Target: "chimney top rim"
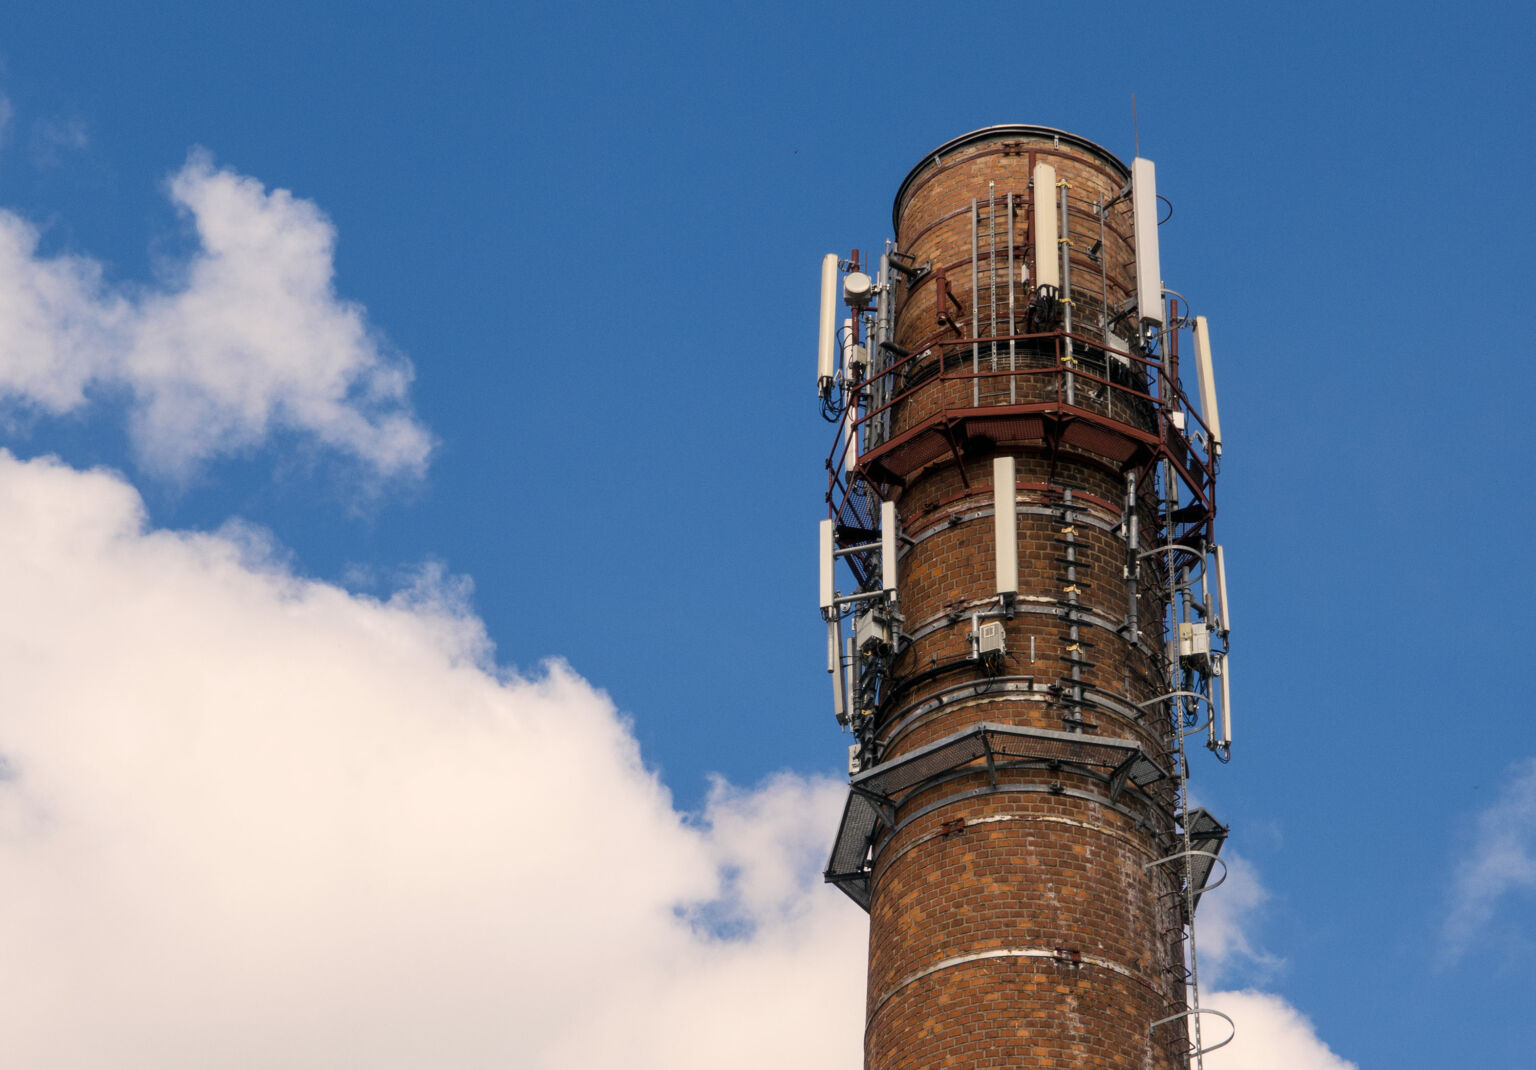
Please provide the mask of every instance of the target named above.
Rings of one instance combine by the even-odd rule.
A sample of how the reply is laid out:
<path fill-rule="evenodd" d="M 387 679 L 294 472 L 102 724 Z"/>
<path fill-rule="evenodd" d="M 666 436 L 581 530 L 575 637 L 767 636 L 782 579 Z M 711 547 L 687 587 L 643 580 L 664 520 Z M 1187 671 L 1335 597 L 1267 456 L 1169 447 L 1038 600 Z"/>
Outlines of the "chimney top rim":
<path fill-rule="evenodd" d="M 1094 141 L 1061 129 L 1029 124 L 999 124 L 977 129 L 951 139 L 925 154 L 901 182 L 894 199 L 892 216 L 893 228 L 899 229 L 899 218 L 901 206 L 909 188 L 918 174 L 933 163 L 936 158 L 942 157 L 973 143 L 1004 138 L 1011 135 L 1056 138 L 1095 153 L 1122 170 L 1126 178 L 1130 177 L 1130 168 L 1115 154 Z"/>

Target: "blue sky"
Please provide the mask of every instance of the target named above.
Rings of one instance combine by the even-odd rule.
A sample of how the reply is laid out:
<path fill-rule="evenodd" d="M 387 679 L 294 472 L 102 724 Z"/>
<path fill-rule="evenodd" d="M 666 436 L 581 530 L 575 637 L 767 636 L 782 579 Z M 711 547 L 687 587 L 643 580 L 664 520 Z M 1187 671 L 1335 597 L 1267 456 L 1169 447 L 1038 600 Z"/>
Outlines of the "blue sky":
<path fill-rule="evenodd" d="M 93 263 L 96 312 L 116 301 L 141 317 L 84 339 L 78 400 L 40 402 L 64 374 L 19 335 L 0 356 L 4 444 L 21 461 L 57 454 L 49 479 L 105 465 L 141 495 L 149 529 L 216 533 L 257 560 L 253 575 L 301 577 L 455 628 L 452 651 L 495 678 L 540 680 L 545 658 L 566 659 L 580 700 L 632 735 L 650 769 L 690 828 L 779 828 L 764 802 L 793 778 L 807 812 L 845 755 L 827 700 L 810 553 L 828 441 L 811 393 L 819 256 L 885 240 L 895 186 L 928 149 L 989 123 L 1028 122 L 1073 130 L 1131 158 L 1135 93 L 1139 140 L 1175 210 L 1161 237 L 1165 278 L 1211 320 L 1225 434 L 1219 528 L 1229 556 L 1237 677 L 1234 761 L 1196 767 L 1195 791 L 1231 827 L 1245 875 L 1217 983 L 1283 998 L 1339 1057 L 1359 1064 L 1525 1066 L 1536 1037 L 1536 738 L 1518 682 L 1533 657 L 1532 429 L 1521 402 L 1536 389 L 1525 311 L 1536 210 L 1523 190 L 1536 145 L 1516 109 L 1531 96 L 1529 12 L 1379 5 L 1164 10 L 1118 5 L 823 5 L 519 8 L 274 4 L 243 10 L 57 3 L 0 15 L 0 208 L 37 234 L 26 264 Z M 319 245 L 275 253 L 298 272 L 335 263 L 290 323 L 306 376 L 343 336 L 354 376 L 326 413 L 242 426 L 229 409 L 186 411 L 186 366 L 201 390 L 228 387 L 198 316 L 174 300 L 206 283 L 259 323 L 239 272 L 209 281 L 207 224 L 248 209 Z M 727 876 L 755 862 L 688 842 Z M 858 917 L 806 906 L 843 941 Z M 180 339 L 181 372 L 155 363 L 169 336 Z"/>

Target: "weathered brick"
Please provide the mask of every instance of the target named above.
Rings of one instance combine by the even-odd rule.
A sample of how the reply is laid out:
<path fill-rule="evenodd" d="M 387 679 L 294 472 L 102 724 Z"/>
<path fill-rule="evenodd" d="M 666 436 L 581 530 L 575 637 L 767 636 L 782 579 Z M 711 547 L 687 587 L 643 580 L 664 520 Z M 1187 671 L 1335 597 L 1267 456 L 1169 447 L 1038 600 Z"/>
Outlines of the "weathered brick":
<path fill-rule="evenodd" d="M 1181 1065 L 1178 1030 L 1150 1031 L 1150 1023 L 1183 1008 L 1181 906 L 1167 868 L 1147 864 L 1170 853 L 1172 799 L 1165 786 L 1108 800 L 1105 779 L 1068 768 L 1013 768 L 998 773 L 996 791 L 978 766 L 904 799 L 894 828 L 878 832 L 872 888 L 865 1065 L 871 1070 L 1006 1067 L 1135 1067 L 1158 1070 Z M 1121 162 L 1079 140 L 1016 126 L 990 131 L 919 165 L 904 183 L 896 206 L 898 246 L 938 270 L 965 309 L 956 326 L 963 335 L 1007 336 L 1010 292 L 1017 334 L 1030 289 L 1018 281 L 1018 264 L 1033 264 L 1029 186 L 1034 162 L 1049 162 L 1071 187 L 1075 332 L 1103 342 L 1098 310 L 1122 301 L 1134 288 L 1128 202 L 1112 206 L 1103 227 L 1103 268 L 1086 254 L 1101 228 L 1087 206 L 1114 201 L 1129 176 Z M 1127 495 L 1123 463 L 1068 442 L 1005 446 L 1016 458 L 1020 577 L 1020 610 L 1006 624 L 1007 674 L 1051 683 L 1065 676 L 1066 627 L 1052 600 L 1063 596 L 1060 504 L 1067 484 L 1083 509 L 1075 534 L 1083 608 L 1103 623 L 1079 628 L 1094 667 L 1082 671 L 1083 682 L 1131 709 L 1161 693 L 1164 595 L 1153 577 L 1140 586 L 1142 645 L 1132 646 L 1122 629 L 1129 600 L 1126 543 L 1119 529 Z M 901 561 L 898 579 L 906 630 L 919 636 L 894 664 L 899 678 L 963 658 L 968 650 L 969 609 L 993 598 L 992 444 L 972 442 L 962 462 L 947 452 L 911 475 L 896 496 L 904 533 L 917 540 Z M 943 690 L 984 677 L 973 665 L 903 688 L 877 712 L 876 738 L 884 761 L 983 721 L 1061 730 L 1071 709 L 1049 694 L 990 694 L 924 709 Z M 894 434 L 979 401 L 1047 401 L 1057 395 L 1055 343 L 1014 348 L 1014 377 L 943 381 L 937 354 L 925 385 L 916 385 L 892 413 Z M 899 294 L 896 341 L 913 353 L 941 347 L 957 333 L 939 320 L 938 279 L 931 275 Z M 1133 740 L 1164 762 L 1173 742 L 1168 724 L 1091 709 L 1089 732 Z M 1083 403 L 1141 433 L 1156 433 L 1154 412 L 1107 387 L 1095 401 L 1085 376 Z M 1016 272 L 1001 271 L 991 300 L 987 183 L 998 217 L 997 262 L 1005 266 L 1011 231 Z M 1143 550 L 1158 540 L 1156 506 L 1145 484 L 1138 507 Z M 980 287 L 971 287 L 971 198 L 981 203 Z M 1008 192 L 1014 193 L 1015 217 L 1003 219 Z M 950 354 L 969 370 L 969 350 Z"/>

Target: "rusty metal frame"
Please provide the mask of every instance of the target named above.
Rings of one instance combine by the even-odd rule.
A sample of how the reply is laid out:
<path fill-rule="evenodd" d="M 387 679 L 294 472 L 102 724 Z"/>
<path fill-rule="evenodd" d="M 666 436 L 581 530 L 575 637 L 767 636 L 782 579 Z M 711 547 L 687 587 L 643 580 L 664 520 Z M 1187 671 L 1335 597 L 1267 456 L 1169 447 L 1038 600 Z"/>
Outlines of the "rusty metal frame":
<path fill-rule="evenodd" d="M 968 494 L 972 488 L 965 462 L 969 427 L 975 422 L 1017 419 L 1024 435 L 1016 441 L 1036 443 L 1045 450 L 1050 481 L 1066 446 L 1103 459 L 1102 464 L 1148 476 L 1165 460 L 1188 500 L 1166 536 L 1180 542 L 1209 541 L 1213 536 L 1219 458 L 1209 451 L 1210 429 L 1174 375 L 1165 374 L 1163 355 L 1127 352 L 1094 337 L 1059 330 L 970 337 L 951 321 L 856 387 L 861 392 L 882 381 L 887 384 L 886 399 L 850 421 L 839 420 L 827 462 L 827 514 L 838 526 L 838 546 L 851 545 L 844 534 L 864 532 L 859 510 L 852 507 L 857 487 L 879 500 L 921 468 L 940 462 L 954 465 Z M 950 405 L 941 400 L 934 410 L 860 455 L 852 470 L 845 469 L 848 433 L 858 435 L 898 408 L 956 384 L 1038 378 L 1051 376 L 1051 384 L 1026 402 L 999 401 Z M 1036 367 L 974 371 L 965 360 L 949 361 L 950 352 L 981 344 L 992 346 L 1023 342 L 1032 346 Z M 1103 391 L 1107 413 L 1065 401 L 1066 375 Z M 1068 339 L 1086 350 L 1103 352 L 1103 374 L 1061 362 Z M 862 588 L 873 574 L 872 560 L 854 556 L 844 558 Z M 1153 426 L 1116 417 L 1115 404 L 1140 407 Z M 1134 386 L 1108 377 L 1113 360 L 1130 365 Z M 902 451 L 916 448 L 911 468 L 887 464 Z M 1183 414 L 1183 431 L 1168 417 L 1173 411 Z M 1169 350 L 1176 348 L 1178 325 L 1169 332 Z M 916 369 L 924 369 L 920 381 L 903 385 Z M 1156 573 L 1173 563 L 1154 560 L 1151 567 Z M 936 282 L 947 291 L 941 269 Z M 916 445 L 932 435 L 932 445 Z"/>

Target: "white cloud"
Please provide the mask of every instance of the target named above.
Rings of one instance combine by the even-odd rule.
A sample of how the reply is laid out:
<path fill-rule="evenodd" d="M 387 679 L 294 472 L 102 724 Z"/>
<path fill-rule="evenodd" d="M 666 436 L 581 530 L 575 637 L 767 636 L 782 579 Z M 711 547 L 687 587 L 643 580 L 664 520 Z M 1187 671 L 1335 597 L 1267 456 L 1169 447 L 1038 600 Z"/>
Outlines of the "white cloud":
<path fill-rule="evenodd" d="M 162 473 L 181 477 L 209 458 L 250 450 L 276 431 L 297 432 L 360 461 L 382 476 L 421 474 L 431 451 L 431 438 L 411 414 L 408 397 L 411 368 L 370 330 L 362 307 L 339 298 L 333 289 L 335 228 L 314 204 L 215 165 L 199 151 L 169 181 L 170 198 L 194 223 L 200 248 L 174 272 L 175 284 L 140 292 L 107 285 L 101 264 L 85 256 L 39 256 L 37 229 L 12 213 L 0 212 L 0 396 L 55 415 L 79 409 L 92 388 L 124 390 L 132 397 L 131 424 L 135 446 L 144 464 Z"/>
<path fill-rule="evenodd" d="M 58 167 L 63 161 L 66 155 L 86 149 L 91 142 L 85 121 L 78 117 L 55 117 L 37 120 L 33 125 L 31 152 L 34 164 L 40 168 Z"/>
<path fill-rule="evenodd" d="M 1202 979 L 1209 984 L 1221 984 L 1226 976 L 1238 970 L 1253 971 L 1266 976 L 1284 964 L 1282 960 L 1256 944 L 1254 937 L 1258 918 L 1269 898 L 1256 870 L 1242 855 L 1230 850 L 1222 853 L 1220 861 L 1226 866 L 1226 876 L 1220 885 L 1203 894 L 1197 917 L 1197 945 Z"/>
<path fill-rule="evenodd" d="M 1231 1016 L 1232 1026 L 1211 1014 L 1201 1015 L 1202 1043 L 1211 1046 L 1236 1031 L 1231 1043 L 1205 1055 L 1207 1070 L 1350 1070 L 1356 1065 L 1336 1055 L 1317 1035 L 1310 1020 L 1281 996 L 1252 989 L 1222 990 L 1234 973 L 1253 973 L 1266 977 L 1283 966 L 1283 961 L 1262 947 L 1255 936 L 1258 920 L 1269 897 L 1255 867 L 1238 853 L 1228 850 L 1221 853 L 1228 871 L 1226 880 L 1203 895 L 1197 916 L 1197 934 L 1202 986 L 1201 1005 Z"/>
<path fill-rule="evenodd" d="M 431 566 L 389 600 L 368 599 L 293 575 L 264 534 L 235 524 L 214 535 L 147 530 L 139 496 L 117 476 L 0 455 L 0 753 L 0 1005 L 8 1008 L 7 1061 L 36 1070 L 229 1068 L 604 1067 L 705 1070 L 729 1056 L 743 1070 L 843 1070 L 860 1065 L 865 929 L 862 914 L 816 876 L 844 793 L 840 784 L 780 774 L 751 791 L 715 782 L 702 816 L 678 814 L 610 700 L 559 662 L 530 677 L 496 669 L 464 583 Z M 1237 1040 L 1206 1058 L 1210 1069 L 1349 1070 L 1297 1009 L 1277 995 L 1207 986 L 1205 1002 L 1238 1020 Z M 1212 982 L 1235 960 L 1265 960 L 1246 933 L 1265 895 L 1253 869 L 1234 857 L 1234 877 L 1202 901 L 1203 961 Z M 1224 892 L 1236 909 L 1213 909 Z"/>
<path fill-rule="evenodd" d="M 496 669 L 464 584 L 434 565 L 386 601 L 296 577 L 264 534 L 235 524 L 213 535 L 147 530 L 139 496 L 117 476 L 0 455 L 0 747 L 6 763 L 0 796 L 0 1005 L 8 1008 L 7 1060 L 33 1070 L 230 1068 L 605 1067 L 693 1070 L 716 1067 L 725 1052 L 743 1070 L 846 1070 L 861 1063 L 865 919 L 817 876 L 845 789 L 783 773 L 750 790 L 715 782 L 702 816 L 680 815 L 609 700 L 559 662 L 530 677 Z M 1349 1070 L 1296 1008 L 1274 994 L 1208 989 L 1205 1002 L 1238 1020 L 1238 1040 L 1207 1058 L 1210 1069 Z M 1264 960 L 1243 933 L 1265 896 L 1253 869 L 1234 858 L 1234 878 L 1203 900 L 1202 929 L 1209 979 L 1236 959 Z M 1212 910 L 1224 892 L 1236 909 Z"/>
<path fill-rule="evenodd" d="M 1356 1070 L 1356 1064 L 1337 1055 L 1317 1035 L 1311 1022 L 1281 996 L 1250 990 L 1239 991 L 1211 991 L 1203 1001 L 1204 1005 L 1218 1009 L 1231 1017 L 1237 1025 L 1236 1034 L 1230 1044 L 1204 1056 L 1206 1070 Z M 1216 1043 L 1231 1032 L 1231 1027 L 1212 1016 L 1204 1016 L 1205 1042 Z"/>
<path fill-rule="evenodd" d="M 117 476 L 0 456 L 0 745 L 8 770 L 0 785 L 0 1003 L 7 1010 L 6 1063 L 37 1070 L 317 1067 L 714 1067 L 727 1051 L 736 1067 L 850 1068 L 860 1062 L 864 948 L 862 915 L 815 876 L 841 800 L 838 785 L 783 775 L 750 792 L 717 783 L 700 818 L 679 815 L 608 698 L 558 662 L 529 677 L 493 668 L 483 627 L 464 607 L 464 592 L 429 570 L 408 592 L 382 602 L 294 576 L 248 529 L 202 534 L 147 530 L 138 495 Z"/>
<path fill-rule="evenodd" d="M 1443 959 L 1453 961 L 1465 954 L 1479 933 L 1492 921 L 1502 900 L 1513 894 L 1536 892 L 1536 757 L 1516 764 L 1495 801 L 1477 817 L 1470 850 L 1457 867 L 1451 894 L 1452 906 L 1443 927 L 1441 937 Z"/>

